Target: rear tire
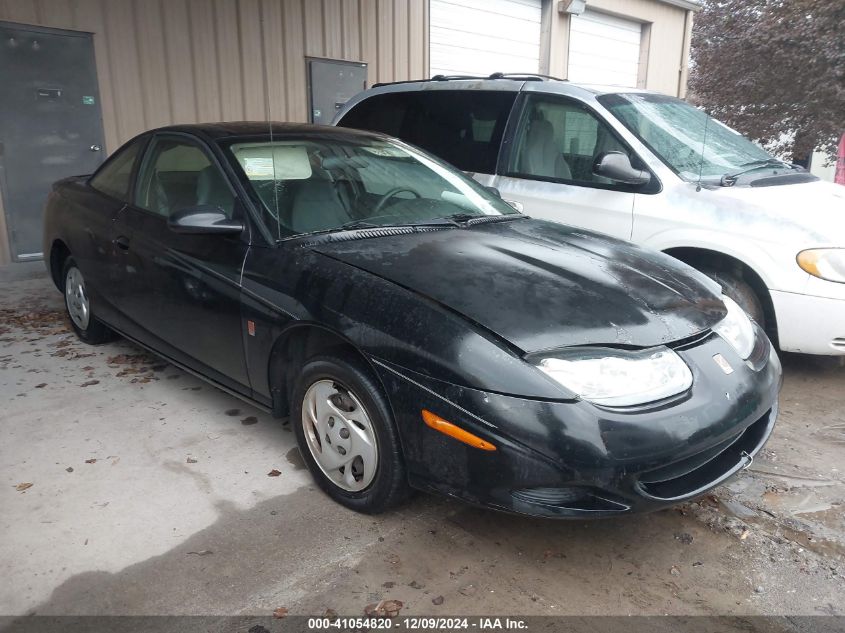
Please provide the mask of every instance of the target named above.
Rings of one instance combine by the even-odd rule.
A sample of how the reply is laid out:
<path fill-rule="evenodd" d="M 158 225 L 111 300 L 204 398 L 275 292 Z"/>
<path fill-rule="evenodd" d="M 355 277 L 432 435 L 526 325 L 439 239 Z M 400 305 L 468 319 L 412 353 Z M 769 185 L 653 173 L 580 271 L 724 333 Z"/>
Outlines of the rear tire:
<path fill-rule="evenodd" d="M 66 310 L 72 327 L 79 339 L 88 344 L 95 345 L 113 340 L 116 336 L 113 331 L 97 319 L 92 309 L 91 302 L 86 290 L 84 278 L 73 257 L 69 255 L 64 262 L 61 278 Z"/>
<path fill-rule="evenodd" d="M 739 276 L 732 273 L 710 269 L 701 271 L 722 286 L 724 294 L 734 300 L 758 325 L 765 330 L 766 326 L 765 312 L 763 307 L 763 303 L 751 286 Z"/>
<path fill-rule="evenodd" d="M 305 363 L 293 388 L 291 418 L 301 454 L 316 482 L 322 490 L 338 503 L 358 512 L 374 514 L 390 509 L 405 500 L 410 492 L 398 435 L 387 400 L 366 365 L 355 357 L 339 356 L 316 356 Z"/>

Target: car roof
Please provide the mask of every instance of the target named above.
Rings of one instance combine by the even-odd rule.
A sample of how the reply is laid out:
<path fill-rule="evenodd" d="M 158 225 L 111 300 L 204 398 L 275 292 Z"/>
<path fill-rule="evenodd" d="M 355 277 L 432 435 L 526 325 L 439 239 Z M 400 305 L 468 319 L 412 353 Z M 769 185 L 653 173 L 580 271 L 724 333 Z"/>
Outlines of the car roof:
<path fill-rule="evenodd" d="M 214 122 L 195 124 L 182 124 L 163 127 L 152 130 L 150 132 L 175 132 L 191 134 L 197 136 L 204 136 L 214 140 L 242 137 L 250 137 L 276 135 L 281 136 L 324 136 L 336 139 L 359 139 L 363 138 L 378 139 L 387 138 L 381 133 L 305 123 L 297 123 L 258 121 L 233 121 L 231 122 Z"/>
<path fill-rule="evenodd" d="M 546 75 L 527 73 L 494 73 L 488 76 L 473 76 L 457 75 L 451 76 L 437 75 L 429 79 L 415 80 L 376 84 L 366 93 L 403 92 L 410 92 L 434 90 L 497 90 L 517 92 L 527 88 L 534 92 L 544 92 L 590 96 L 618 93 L 647 93 L 658 94 L 653 91 L 637 88 L 597 84 L 575 83 Z"/>

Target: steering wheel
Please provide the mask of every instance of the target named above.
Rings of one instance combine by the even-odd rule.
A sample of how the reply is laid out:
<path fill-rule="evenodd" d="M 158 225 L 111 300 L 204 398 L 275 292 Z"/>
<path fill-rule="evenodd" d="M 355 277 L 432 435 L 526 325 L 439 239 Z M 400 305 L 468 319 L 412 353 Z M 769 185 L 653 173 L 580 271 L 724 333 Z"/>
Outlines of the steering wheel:
<path fill-rule="evenodd" d="M 390 199 L 394 197 L 400 193 L 405 192 L 412 194 L 415 198 L 420 199 L 422 194 L 406 186 L 399 186 L 389 190 L 383 195 L 374 208 L 372 212 L 372 216 L 378 215 L 379 213 Z"/>

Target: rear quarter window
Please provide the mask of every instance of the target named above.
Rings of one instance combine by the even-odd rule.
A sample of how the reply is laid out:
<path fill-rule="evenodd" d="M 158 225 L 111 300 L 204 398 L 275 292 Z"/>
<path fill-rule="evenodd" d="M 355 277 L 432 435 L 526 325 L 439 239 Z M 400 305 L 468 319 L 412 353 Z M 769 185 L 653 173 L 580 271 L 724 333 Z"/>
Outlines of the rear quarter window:
<path fill-rule="evenodd" d="M 102 165 L 89 181 L 91 186 L 95 189 L 110 196 L 123 201 L 128 201 L 132 183 L 131 179 L 140 151 L 147 141 L 147 137 L 142 137 L 129 143 L 118 150 Z"/>
<path fill-rule="evenodd" d="M 494 174 L 505 127 L 517 93 L 500 91 L 437 90 L 379 94 L 368 98 L 356 105 L 338 122 L 339 126 L 382 132 L 413 144 L 439 157 L 463 171 Z"/>

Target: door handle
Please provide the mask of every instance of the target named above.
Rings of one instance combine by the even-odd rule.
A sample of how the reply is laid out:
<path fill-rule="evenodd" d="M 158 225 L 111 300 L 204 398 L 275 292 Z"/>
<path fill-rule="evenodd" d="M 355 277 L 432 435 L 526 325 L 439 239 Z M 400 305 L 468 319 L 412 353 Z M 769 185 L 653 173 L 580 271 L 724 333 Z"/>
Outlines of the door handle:
<path fill-rule="evenodd" d="M 97 152 L 101 151 L 101 146 L 97 144 L 93 144 L 88 148 L 93 152 Z"/>
<path fill-rule="evenodd" d="M 119 236 L 113 240 L 114 245 L 120 249 L 124 251 L 129 251 L 129 239 L 124 236 Z"/>

